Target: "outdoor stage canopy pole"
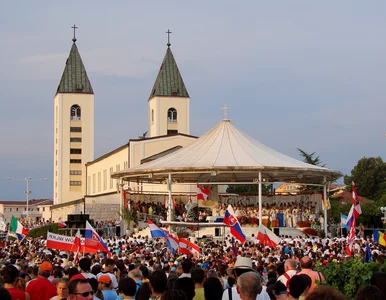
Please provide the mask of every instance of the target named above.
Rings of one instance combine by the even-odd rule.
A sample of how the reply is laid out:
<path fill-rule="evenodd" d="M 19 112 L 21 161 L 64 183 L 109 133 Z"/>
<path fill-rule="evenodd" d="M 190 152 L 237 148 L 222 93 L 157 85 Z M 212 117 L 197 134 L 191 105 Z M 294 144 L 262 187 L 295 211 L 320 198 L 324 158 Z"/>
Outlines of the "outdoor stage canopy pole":
<path fill-rule="evenodd" d="M 262 177 L 261 172 L 259 172 L 258 176 L 258 184 L 259 192 L 258 190 L 259 204 L 259 226 L 263 225 L 262 224 Z"/>
<path fill-rule="evenodd" d="M 326 207 L 324 203 L 322 203 L 324 210 L 324 222 L 323 226 L 324 226 L 325 237 L 327 237 L 327 224 L 328 224 L 327 220 L 328 214 L 327 215 L 328 207 Z M 326 176 L 324 176 L 323 192 L 324 194 L 324 201 L 327 201 L 327 185 Z"/>
<path fill-rule="evenodd" d="M 172 219 L 172 180 L 171 173 L 168 173 L 168 207 L 168 214 L 167 218 L 170 223 Z M 169 233 L 171 233 L 171 227 L 169 224 Z"/>

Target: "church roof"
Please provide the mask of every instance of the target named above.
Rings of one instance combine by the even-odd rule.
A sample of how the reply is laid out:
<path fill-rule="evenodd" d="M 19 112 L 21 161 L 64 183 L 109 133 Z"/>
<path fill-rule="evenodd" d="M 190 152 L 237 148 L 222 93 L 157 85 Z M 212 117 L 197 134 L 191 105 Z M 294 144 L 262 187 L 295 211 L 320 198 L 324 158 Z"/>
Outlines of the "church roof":
<path fill-rule="evenodd" d="M 216 174 L 216 180 L 220 182 L 235 181 L 242 182 L 255 179 L 260 171 L 265 180 L 271 182 L 293 182 L 312 183 L 316 181 L 322 181 L 325 175 L 327 180 L 331 180 L 341 177 L 341 173 L 327 168 L 308 164 L 278 152 L 262 144 L 238 129 L 228 120 L 222 120 L 219 124 L 191 144 L 169 155 L 131 169 L 127 169 L 114 174 L 113 178 L 124 177 L 141 177 L 142 181 L 147 177 L 153 180 L 160 178 L 171 172 L 173 178 L 179 181 L 196 182 L 205 178 L 204 174 Z"/>
<path fill-rule="evenodd" d="M 148 100 L 156 96 L 179 97 L 189 97 L 189 95 L 186 88 L 170 47 L 168 47 L 155 82 Z"/>
<path fill-rule="evenodd" d="M 57 89 L 57 93 L 79 93 L 94 94 L 90 81 L 87 75 L 86 70 L 83 63 L 77 47 L 75 41 L 71 48 L 69 56 L 66 62 L 65 68 L 61 79 Z"/>

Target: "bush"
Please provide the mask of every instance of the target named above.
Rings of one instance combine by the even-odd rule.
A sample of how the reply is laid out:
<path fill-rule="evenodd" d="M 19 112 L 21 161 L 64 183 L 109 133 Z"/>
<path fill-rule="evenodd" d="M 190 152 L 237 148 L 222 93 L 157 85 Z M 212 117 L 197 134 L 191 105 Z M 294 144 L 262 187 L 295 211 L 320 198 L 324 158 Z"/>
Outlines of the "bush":
<path fill-rule="evenodd" d="M 331 262 L 325 266 L 319 265 L 315 267 L 315 270 L 320 272 L 324 275 L 325 279 L 322 285 L 328 285 L 337 289 L 347 296 L 349 299 L 353 299 L 357 292 L 360 287 L 370 283 L 370 278 L 374 272 L 385 272 L 386 264 L 381 265 L 381 264 L 373 262 L 363 263 L 361 258 L 353 258 L 344 261 L 340 263 L 336 262 Z"/>
<path fill-rule="evenodd" d="M 43 236 L 45 239 L 47 235 L 47 231 L 54 233 L 58 233 L 58 225 L 56 222 L 55 224 L 51 224 L 38 228 L 31 229 L 28 235 L 28 237 L 36 238 L 39 237 Z"/>

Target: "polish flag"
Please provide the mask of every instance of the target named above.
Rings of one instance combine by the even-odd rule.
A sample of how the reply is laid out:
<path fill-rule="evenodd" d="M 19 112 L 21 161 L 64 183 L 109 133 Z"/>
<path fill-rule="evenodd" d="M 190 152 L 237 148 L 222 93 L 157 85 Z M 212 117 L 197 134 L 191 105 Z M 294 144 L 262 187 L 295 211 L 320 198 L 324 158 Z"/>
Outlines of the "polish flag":
<path fill-rule="evenodd" d="M 81 236 L 79 228 L 78 230 L 75 237 L 74 241 L 75 251 L 76 253 L 74 259 L 74 264 L 78 264 L 77 263 L 79 259 L 79 253 L 81 249 Z"/>
<path fill-rule="evenodd" d="M 193 255 L 195 253 L 199 255 L 200 253 L 201 255 L 201 250 L 196 244 L 192 243 L 187 240 L 183 238 L 179 238 L 179 252 L 182 254 L 191 254 Z"/>
<path fill-rule="evenodd" d="M 210 193 L 210 190 L 199 186 L 198 184 L 197 186 L 197 200 L 201 200 L 206 201 Z"/>
<path fill-rule="evenodd" d="M 263 225 L 261 225 L 260 227 L 259 225 L 259 229 L 257 237 L 257 239 L 261 242 L 259 243 L 272 248 L 276 248 L 277 246 L 280 242 L 280 238 L 273 233 L 273 232 Z"/>
<path fill-rule="evenodd" d="M 60 218 L 58 222 L 58 227 L 63 228 L 67 226 L 67 225 L 64 221 L 63 222 Z"/>

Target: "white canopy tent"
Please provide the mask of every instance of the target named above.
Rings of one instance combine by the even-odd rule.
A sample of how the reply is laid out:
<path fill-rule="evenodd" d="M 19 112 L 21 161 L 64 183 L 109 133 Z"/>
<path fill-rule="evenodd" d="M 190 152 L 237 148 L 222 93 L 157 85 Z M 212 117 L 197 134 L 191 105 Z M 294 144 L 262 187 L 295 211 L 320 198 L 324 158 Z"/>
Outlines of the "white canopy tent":
<path fill-rule="evenodd" d="M 200 184 L 259 184 L 259 213 L 260 225 L 262 218 L 262 203 L 261 198 L 262 184 L 271 183 L 294 182 L 298 183 L 324 186 L 324 195 L 326 199 L 326 189 L 327 183 L 333 181 L 342 176 L 340 172 L 323 167 L 308 164 L 278 152 L 262 144 L 236 128 L 229 120 L 222 120 L 220 123 L 190 145 L 166 156 L 133 168 L 126 169 L 112 174 L 112 178 L 145 183 L 168 183 L 169 195 L 169 202 L 168 221 L 170 221 L 172 201 L 172 186 L 173 182 L 189 184 L 195 183 Z M 325 219 L 327 224 L 326 214 Z"/>

